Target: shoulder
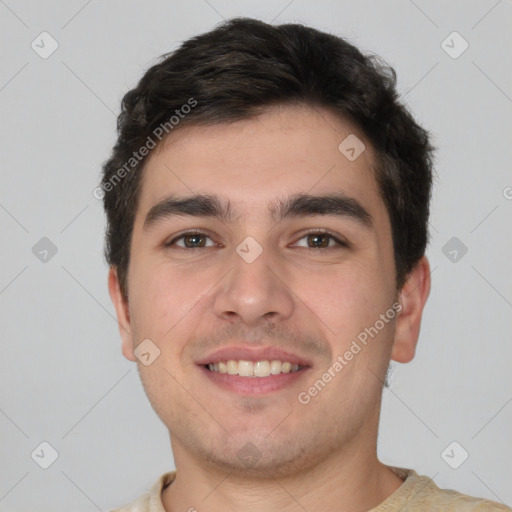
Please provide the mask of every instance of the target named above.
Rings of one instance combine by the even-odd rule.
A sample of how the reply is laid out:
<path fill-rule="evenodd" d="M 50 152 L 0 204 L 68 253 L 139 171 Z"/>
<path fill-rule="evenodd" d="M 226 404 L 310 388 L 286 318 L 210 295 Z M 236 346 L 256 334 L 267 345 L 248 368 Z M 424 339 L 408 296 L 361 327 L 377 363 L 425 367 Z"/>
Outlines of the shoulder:
<path fill-rule="evenodd" d="M 161 497 L 162 490 L 174 480 L 176 471 L 172 471 L 161 475 L 149 490 L 135 500 L 119 508 L 109 511 L 112 512 L 165 512 L 162 502 Z"/>
<path fill-rule="evenodd" d="M 119 508 L 114 509 L 109 512 L 147 512 L 149 509 L 149 491 L 135 500 Z"/>
<path fill-rule="evenodd" d="M 398 468 L 406 478 L 401 487 L 383 503 L 383 507 L 375 509 L 381 512 L 395 510 L 397 506 L 405 511 L 460 512 L 512 512 L 511 508 L 501 503 L 481 498 L 466 495 L 451 489 L 443 489 L 438 487 L 431 478 L 418 475 L 414 470 Z"/>

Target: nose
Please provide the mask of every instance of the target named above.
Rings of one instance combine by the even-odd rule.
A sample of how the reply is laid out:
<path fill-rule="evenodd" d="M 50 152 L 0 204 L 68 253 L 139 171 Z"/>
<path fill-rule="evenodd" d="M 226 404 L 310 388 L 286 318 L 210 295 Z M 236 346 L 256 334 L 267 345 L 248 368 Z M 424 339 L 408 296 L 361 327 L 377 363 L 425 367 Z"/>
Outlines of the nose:
<path fill-rule="evenodd" d="M 255 260 L 245 259 L 235 251 L 230 260 L 231 270 L 218 288 L 214 300 L 214 308 L 216 315 L 232 322 L 241 322 L 249 326 L 254 326 L 264 320 L 270 320 L 277 321 L 287 319 L 292 315 L 295 305 L 294 297 L 291 286 L 289 273 L 284 264 L 280 264 L 277 258 L 272 258 L 271 249 L 264 249 Z"/>

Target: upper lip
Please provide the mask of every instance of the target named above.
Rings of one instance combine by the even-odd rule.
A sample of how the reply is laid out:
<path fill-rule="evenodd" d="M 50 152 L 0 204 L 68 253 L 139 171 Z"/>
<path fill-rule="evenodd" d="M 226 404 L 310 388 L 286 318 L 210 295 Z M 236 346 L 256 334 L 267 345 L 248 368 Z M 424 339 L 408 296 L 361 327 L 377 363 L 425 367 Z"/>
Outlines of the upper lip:
<path fill-rule="evenodd" d="M 268 360 L 274 360 L 287 361 L 293 364 L 297 364 L 303 367 L 312 365 L 308 359 L 276 347 L 246 347 L 238 345 L 239 346 L 226 347 L 219 349 L 195 362 L 196 364 L 203 365 L 231 360 L 244 360 L 254 362 Z"/>

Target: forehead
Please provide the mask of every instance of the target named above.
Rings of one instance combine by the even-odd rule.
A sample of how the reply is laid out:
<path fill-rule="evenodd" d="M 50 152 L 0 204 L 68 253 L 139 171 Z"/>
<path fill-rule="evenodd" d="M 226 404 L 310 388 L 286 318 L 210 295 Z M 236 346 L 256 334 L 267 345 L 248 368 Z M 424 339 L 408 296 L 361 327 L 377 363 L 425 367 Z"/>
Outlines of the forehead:
<path fill-rule="evenodd" d="M 137 216 L 145 215 L 151 207 L 169 195 L 186 197 L 197 194 L 210 194 L 228 199 L 233 217 L 239 220 L 252 216 L 273 215 L 272 205 L 277 197 L 281 198 L 299 194 L 319 195 L 340 192 L 357 200 L 376 215 L 383 212 L 384 207 L 375 180 L 375 159 L 373 149 L 357 127 L 326 109 L 297 106 L 283 106 L 270 109 L 257 117 L 236 122 L 205 126 L 187 126 L 174 131 L 149 156 L 143 172 Z"/>

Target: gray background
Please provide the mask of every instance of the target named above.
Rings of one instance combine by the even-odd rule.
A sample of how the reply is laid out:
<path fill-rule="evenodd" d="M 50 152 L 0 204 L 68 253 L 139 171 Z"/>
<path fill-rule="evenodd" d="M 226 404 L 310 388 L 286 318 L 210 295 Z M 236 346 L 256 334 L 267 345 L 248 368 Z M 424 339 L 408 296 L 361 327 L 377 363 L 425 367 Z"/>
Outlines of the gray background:
<path fill-rule="evenodd" d="M 232 0 L 150 1 L 28 1 L 0 0 L 0 115 L 1 123 L 0 230 L 2 237 L 0 276 L 1 351 L 0 364 L 0 511 L 106 511 L 141 495 L 162 473 L 174 468 L 168 435 L 146 400 L 134 364 L 124 359 L 106 284 L 107 268 L 102 256 L 104 220 L 101 204 L 91 195 L 115 139 L 115 123 L 121 97 L 159 56 L 192 35 L 208 30 L 223 19 L 242 14 L 276 22 L 302 22 L 346 37 L 362 49 L 379 54 L 397 69 L 400 91 L 420 122 L 433 133 L 439 149 L 431 224 L 432 241 L 428 249 L 432 270 L 433 289 L 425 311 L 417 356 L 410 364 L 394 366 L 390 390 L 385 390 L 378 450 L 381 460 L 431 476 L 439 486 L 512 504 L 512 426 L 511 337 L 512 287 L 511 186 L 512 71 L 510 65 L 512 5 L 511 0 L 453 1 L 280 1 L 236 2 Z M 44 236 L 58 249 L 41 262 L 31 249 Z M 47 52 L 52 42 L 38 35 L 45 30 L 58 42 L 58 49 L 45 60 L 31 48 L 32 41 Z M 462 41 L 448 37 L 457 30 L 470 46 L 456 59 L 444 50 L 459 53 Z M 52 460 L 50 449 L 38 446 L 46 440 L 60 455 L 47 470 L 39 466 Z M 455 470 L 446 463 L 460 461 L 465 449 L 470 457 Z M 458 443 L 446 459 L 441 454 L 453 440 Z"/>

